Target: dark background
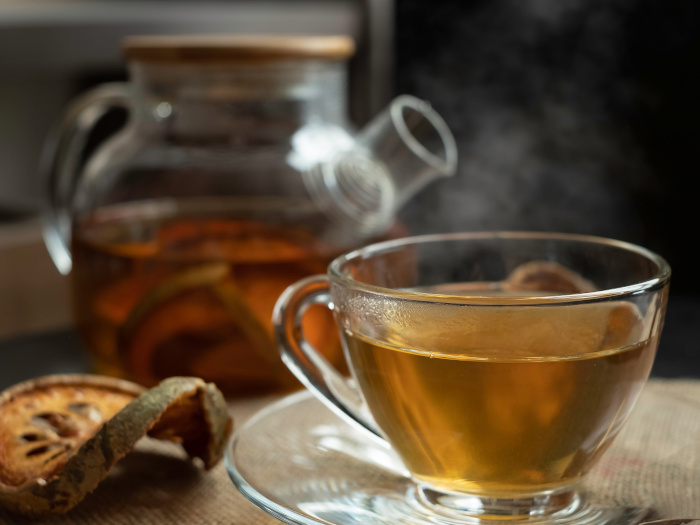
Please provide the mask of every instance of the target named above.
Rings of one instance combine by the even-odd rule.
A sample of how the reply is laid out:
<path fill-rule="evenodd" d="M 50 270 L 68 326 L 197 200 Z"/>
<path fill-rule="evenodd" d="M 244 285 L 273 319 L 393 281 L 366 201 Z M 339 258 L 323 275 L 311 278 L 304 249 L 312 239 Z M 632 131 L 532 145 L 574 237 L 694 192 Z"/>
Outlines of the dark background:
<path fill-rule="evenodd" d="M 700 356 L 696 324 L 700 324 L 700 284 L 695 253 L 698 199 L 695 186 L 700 138 L 700 2 L 671 0 L 397 0 L 397 89 L 429 100 L 454 130 L 460 154 L 460 172 L 454 179 L 430 186 L 403 214 L 414 232 L 493 230 L 499 229 L 557 231 L 602 235 L 640 244 L 664 256 L 672 266 L 673 274 L 667 321 L 654 374 L 670 376 L 700 375 Z"/>

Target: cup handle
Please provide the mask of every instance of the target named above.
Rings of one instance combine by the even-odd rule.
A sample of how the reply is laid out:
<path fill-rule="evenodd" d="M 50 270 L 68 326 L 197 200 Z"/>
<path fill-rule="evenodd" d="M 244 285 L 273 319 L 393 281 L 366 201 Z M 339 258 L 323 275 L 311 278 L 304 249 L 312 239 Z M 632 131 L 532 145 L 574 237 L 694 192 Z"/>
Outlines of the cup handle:
<path fill-rule="evenodd" d="M 317 275 L 303 279 L 288 287 L 279 298 L 275 306 L 272 317 L 276 337 L 283 361 L 296 378 L 333 412 L 353 425 L 369 432 L 384 441 L 353 379 L 345 379 L 304 337 L 302 327 L 302 319 L 307 308 L 314 304 L 324 305 L 331 310 L 334 309 L 328 276 L 324 275 Z"/>

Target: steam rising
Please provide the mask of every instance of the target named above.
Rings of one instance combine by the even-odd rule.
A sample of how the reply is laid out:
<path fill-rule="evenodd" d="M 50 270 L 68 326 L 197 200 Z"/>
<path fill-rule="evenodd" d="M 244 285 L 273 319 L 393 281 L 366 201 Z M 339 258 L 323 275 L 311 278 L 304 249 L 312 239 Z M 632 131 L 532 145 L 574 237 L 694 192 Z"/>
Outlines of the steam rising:
<path fill-rule="evenodd" d="M 628 0 L 616 0 L 595 4 L 579 0 L 487 1 L 469 10 L 456 3 L 436 7 L 426 25 L 436 23 L 429 43 L 400 38 L 399 67 L 406 71 L 401 89 L 430 100 L 450 125 L 457 139 L 461 164 L 454 180 L 437 182 L 405 210 L 403 217 L 415 232 L 488 230 L 497 229 L 570 231 L 610 236 L 639 242 L 643 228 L 630 196 L 644 186 L 651 174 L 624 118 L 639 88 L 620 72 L 620 60 L 624 51 L 624 18 L 635 2 Z M 436 54 L 421 57 L 422 47 Z"/>

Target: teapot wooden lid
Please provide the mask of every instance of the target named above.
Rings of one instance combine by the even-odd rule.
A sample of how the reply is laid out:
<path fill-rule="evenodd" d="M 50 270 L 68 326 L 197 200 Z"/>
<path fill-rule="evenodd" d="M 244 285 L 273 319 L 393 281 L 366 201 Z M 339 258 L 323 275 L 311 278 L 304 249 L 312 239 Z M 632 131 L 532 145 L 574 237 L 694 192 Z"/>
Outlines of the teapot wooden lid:
<path fill-rule="evenodd" d="M 349 58 L 354 54 L 355 46 L 353 39 L 346 36 L 301 36 L 257 35 L 155 35 L 151 36 L 128 36 L 123 42 L 123 53 L 127 61 L 167 63 L 204 63 L 246 61 L 268 61 L 284 59 L 316 59 L 334 61 L 339 61 Z"/>

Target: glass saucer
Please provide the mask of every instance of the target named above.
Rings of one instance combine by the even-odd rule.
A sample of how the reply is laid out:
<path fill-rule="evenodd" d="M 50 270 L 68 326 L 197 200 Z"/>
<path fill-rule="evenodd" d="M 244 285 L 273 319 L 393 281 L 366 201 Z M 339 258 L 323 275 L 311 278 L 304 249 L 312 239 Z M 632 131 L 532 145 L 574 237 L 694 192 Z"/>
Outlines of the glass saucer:
<path fill-rule="evenodd" d="M 464 523 L 507 523 L 515 525 L 515 520 L 483 520 L 436 513 L 421 501 L 415 486 L 399 459 L 386 444 L 340 419 L 307 391 L 289 396 L 259 412 L 235 432 L 226 450 L 226 466 L 230 477 L 244 496 L 271 515 L 288 524 L 375 525 L 456 525 Z M 647 386 L 622 434 L 591 473 L 581 489 L 582 499 L 572 503 L 568 518 L 557 519 L 557 523 L 627 525 L 666 517 L 700 516 L 700 446 L 697 441 L 697 426 L 700 422 L 700 406 L 676 392 L 665 393 L 656 383 Z M 533 517 L 516 523 L 549 523 L 551 518 Z M 664 443 L 663 447 L 649 447 L 650 443 Z"/>

